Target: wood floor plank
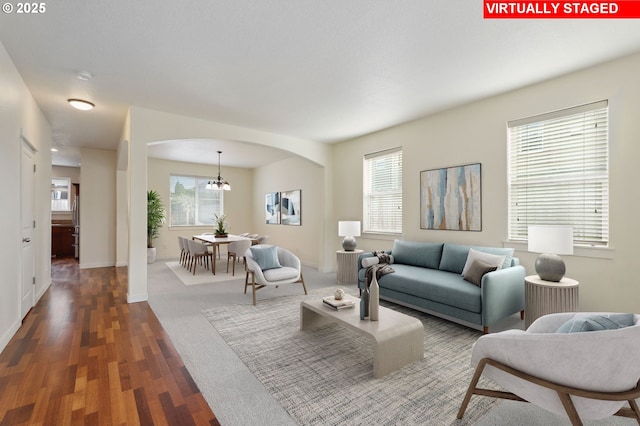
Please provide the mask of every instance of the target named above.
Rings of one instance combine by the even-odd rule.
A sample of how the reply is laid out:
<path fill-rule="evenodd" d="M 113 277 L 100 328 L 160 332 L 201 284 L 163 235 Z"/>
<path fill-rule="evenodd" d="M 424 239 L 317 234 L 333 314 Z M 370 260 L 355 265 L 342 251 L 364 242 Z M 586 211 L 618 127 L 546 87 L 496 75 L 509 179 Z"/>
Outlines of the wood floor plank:
<path fill-rule="evenodd" d="M 52 285 L 24 320 L 22 326 L 0 355 L 0 425 L 40 424 L 45 425 L 77 425 L 220 425 L 207 404 L 162 327 L 147 303 L 127 304 L 126 299 L 126 268 L 101 268 L 81 270 L 73 259 L 57 259 L 52 264 Z"/>

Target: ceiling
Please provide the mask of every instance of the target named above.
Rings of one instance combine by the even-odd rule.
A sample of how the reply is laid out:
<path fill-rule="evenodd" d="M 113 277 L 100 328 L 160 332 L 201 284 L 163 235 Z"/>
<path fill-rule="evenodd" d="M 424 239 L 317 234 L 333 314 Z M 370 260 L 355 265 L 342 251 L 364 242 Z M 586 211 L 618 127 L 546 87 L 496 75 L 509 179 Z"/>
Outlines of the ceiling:
<path fill-rule="evenodd" d="M 0 14 L 0 39 L 53 129 L 54 164 L 77 165 L 80 147 L 116 149 L 128 107 L 133 105 L 326 143 L 331 143 L 369 133 L 435 112 L 640 51 L 640 26 L 636 20 L 483 20 L 480 0 L 410 0 L 388 1 L 354 0 L 201 0 L 185 2 L 149 0 L 70 0 L 46 3 L 46 12 L 36 15 Z M 236 149 L 247 149 L 246 145 L 220 140 L 208 144 L 209 158 L 203 160 L 201 140 L 183 144 L 180 148 L 159 145 L 154 155 L 200 162 L 217 162 L 216 150 L 223 150 L 222 165 L 254 167 L 290 154 L 263 148 L 236 155 Z M 73 96 L 95 102 L 96 108 L 86 113 L 72 109 L 65 101 Z M 92 73 L 89 81 L 76 78 L 79 72 Z"/>

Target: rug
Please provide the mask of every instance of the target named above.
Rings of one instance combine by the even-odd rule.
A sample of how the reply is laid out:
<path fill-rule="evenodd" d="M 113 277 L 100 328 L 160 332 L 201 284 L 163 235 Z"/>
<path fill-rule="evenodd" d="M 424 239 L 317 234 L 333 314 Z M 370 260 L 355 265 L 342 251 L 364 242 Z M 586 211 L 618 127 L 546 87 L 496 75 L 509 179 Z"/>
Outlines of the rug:
<path fill-rule="evenodd" d="M 333 289 L 324 289 L 310 292 L 309 296 L 291 296 L 261 301 L 256 305 L 239 305 L 216 308 L 203 311 L 205 316 L 248 368 L 282 406 L 299 424 L 310 425 L 406 424 L 459 425 L 473 424 L 497 402 L 491 398 L 473 398 L 461 422 L 455 418 L 471 378 L 472 370 L 469 364 L 472 344 L 482 334 L 478 331 L 392 304 L 386 306 L 409 314 L 423 321 L 425 332 L 425 358 L 379 379 L 374 379 L 372 370 L 373 356 L 372 345 L 369 339 L 335 323 L 316 330 L 303 332 L 299 330 L 299 303 L 305 297 L 319 297 L 332 294 Z"/>
<path fill-rule="evenodd" d="M 216 265 L 216 275 L 213 275 L 210 269 L 206 269 L 198 265 L 195 275 L 180 264 L 179 261 L 172 261 L 166 262 L 167 267 L 176 275 L 185 286 L 208 284 L 232 280 L 245 279 L 245 273 L 243 263 L 236 263 L 235 271 L 235 275 L 232 275 L 231 264 L 229 266 L 229 273 L 226 272 L 226 259 L 218 261 Z"/>

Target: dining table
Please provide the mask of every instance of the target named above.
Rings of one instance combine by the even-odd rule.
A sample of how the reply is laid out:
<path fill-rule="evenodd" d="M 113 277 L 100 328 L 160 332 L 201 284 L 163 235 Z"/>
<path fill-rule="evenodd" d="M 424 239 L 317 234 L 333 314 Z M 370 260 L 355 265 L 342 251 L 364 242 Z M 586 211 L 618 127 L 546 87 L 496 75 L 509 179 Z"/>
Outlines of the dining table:
<path fill-rule="evenodd" d="M 247 240 L 251 240 L 253 245 L 258 243 L 257 239 L 245 237 L 237 235 L 228 234 L 224 237 L 219 237 L 214 234 L 209 234 L 205 234 L 193 235 L 191 239 L 196 240 L 212 246 L 212 272 L 215 276 L 216 272 L 216 258 L 219 245 L 228 244 L 236 241 Z"/>

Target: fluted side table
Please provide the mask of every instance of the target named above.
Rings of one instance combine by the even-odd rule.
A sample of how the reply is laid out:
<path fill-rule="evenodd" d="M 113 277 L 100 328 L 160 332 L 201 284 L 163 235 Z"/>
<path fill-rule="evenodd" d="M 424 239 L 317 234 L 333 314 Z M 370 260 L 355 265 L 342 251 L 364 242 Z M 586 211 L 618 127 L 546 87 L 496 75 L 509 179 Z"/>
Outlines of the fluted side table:
<path fill-rule="evenodd" d="M 578 310 L 579 296 L 579 282 L 573 279 L 564 277 L 560 282 L 554 282 L 542 280 L 537 275 L 525 276 L 525 329 L 529 327 L 537 318 L 547 314 L 565 312 L 574 312 Z"/>
<path fill-rule="evenodd" d="M 338 250 L 337 253 L 337 281 L 340 283 L 357 283 L 358 279 L 357 275 L 358 271 L 358 257 L 364 250 L 356 249 L 352 251 Z"/>

